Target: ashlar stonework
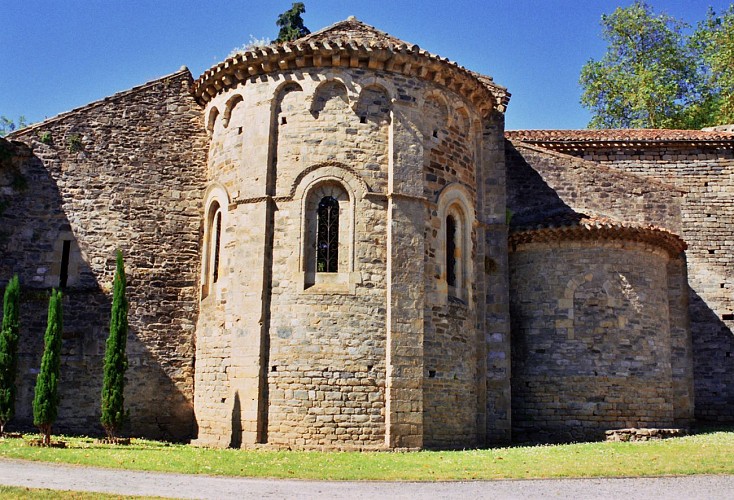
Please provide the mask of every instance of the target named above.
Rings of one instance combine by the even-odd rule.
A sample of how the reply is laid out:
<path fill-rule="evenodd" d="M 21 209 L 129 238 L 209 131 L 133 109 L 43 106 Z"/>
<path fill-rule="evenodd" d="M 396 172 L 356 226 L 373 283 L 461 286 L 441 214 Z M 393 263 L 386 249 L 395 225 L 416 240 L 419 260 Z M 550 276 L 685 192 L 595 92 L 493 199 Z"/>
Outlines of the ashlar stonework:
<path fill-rule="evenodd" d="M 125 252 L 130 294 L 129 380 L 126 392 L 132 434 L 186 440 L 207 446 L 380 450 L 487 446 L 515 441 L 562 441 L 604 438 L 607 429 L 688 427 L 696 419 L 724 422 L 733 420 L 734 380 L 730 270 L 732 231 L 727 221 L 734 135 L 726 131 L 504 131 L 504 114 L 511 94 L 492 80 L 351 18 L 295 41 L 239 53 L 193 79 L 186 69 L 0 138 L 0 284 L 19 272 L 24 291 L 17 427 L 30 425 L 29 403 L 41 347 L 46 296 L 51 286 L 65 289 L 65 330 L 59 431 L 98 433 L 101 366 L 116 248 Z"/>

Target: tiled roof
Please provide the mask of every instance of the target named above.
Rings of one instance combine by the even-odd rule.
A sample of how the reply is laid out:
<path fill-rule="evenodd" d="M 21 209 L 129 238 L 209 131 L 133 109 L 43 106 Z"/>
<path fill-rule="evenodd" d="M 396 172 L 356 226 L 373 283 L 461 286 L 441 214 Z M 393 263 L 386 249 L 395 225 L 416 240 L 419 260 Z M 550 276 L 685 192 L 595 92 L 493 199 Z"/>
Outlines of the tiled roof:
<path fill-rule="evenodd" d="M 491 78 L 468 70 L 454 62 L 426 51 L 416 45 L 403 41 L 362 22 L 352 17 L 294 41 L 255 48 L 235 55 L 204 72 L 193 84 L 192 91 L 199 103 L 206 103 L 223 89 L 235 87 L 239 82 L 245 82 L 253 77 L 275 71 L 292 70 L 308 67 L 326 67 L 365 68 L 405 74 L 426 80 L 436 82 L 466 96 L 484 113 L 493 108 L 503 112 L 508 104 L 510 95 L 505 88 L 493 82 Z"/>
<path fill-rule="evenodd" d="M 681 130 L 659 129 L 588 129 L 584 130 L 524 130 L 506 131 L 505 136 L 508 140 L 535 143 L 629 143 L 688 142 L 711 142 L 734 141 L 734 133 L 721 131 Z"/>
<path fill-rule="evenodd" d="M 354 42 L 362 44 L 389 43 L 396 45 L 404 45 L 412 48 L 414 45 L 392 36 L 385 32 L 364 23 L 352 16 L 345 20 L 341 21 L 298 39 L 297 42 L 302 43 L 333 41 L 342 40 L 348 42 Z"/>
<path fill-rule="evenodd" d="M 509 239 L 510 248 L 514 249 L 519 245 L 535 242 L 570 241 L 584 240 L 588 241 L 611 240 L 633 241 L 646 243 L 655 245 L 664 249 L 673 257 L 688 248 L 686 243 L 677 235 L 663 228 L 649 224 L 622 222 L 607 217 L 577 213 L 565 213 L 555 215 L 534 223 L 514 229 L 510 234 Z"/>

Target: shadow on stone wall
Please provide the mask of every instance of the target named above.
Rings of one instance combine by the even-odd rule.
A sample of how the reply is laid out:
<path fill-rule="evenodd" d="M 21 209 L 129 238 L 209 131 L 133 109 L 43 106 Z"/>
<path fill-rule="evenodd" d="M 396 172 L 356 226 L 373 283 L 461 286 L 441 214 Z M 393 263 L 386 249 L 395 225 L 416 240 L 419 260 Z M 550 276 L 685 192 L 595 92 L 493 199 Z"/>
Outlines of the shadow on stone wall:
<path fill-rule="evenodd" d="M 689 293 L 693 347 L 695 414 L 697 423 L 707 425 L 721 423 L 734 424 L 734 334 L 724 322 L 705 302 L 694 290 L 690 289 Z"/>
<path fill-rule="evenodd" d="M 239 392 L 235 391 L 231 420 L 231 429 L 232 429 L 229 447 L 231 448 L 238 449 L 242 446 L 242 427 L 241 404 Z"/>
<path fill-rule="evenodd" d="M 525 226 L 531 223 L 555 217 L 570 217 L 578 214 L 560 198 L 555 189 L 548 185 L 542 177 L 523 157 L 509 141 L 505 141 L 507 173 L 507 206 L 512 218 L 510 222 L 513 227 Z"/>
<path fill-rule="evenodd" d="M 9 430 L 33 430 L 32 400 L 43 347 L 43 338 L 46 327 L 48 299 L 52 287 L 58 287 L 62 266 L 63 240 L 67 240 L 71 255 L 68 267 L 68 285 L 63 288 L 63 331 L 61 379 L 59 387 L 61 402 L 53 432 L 104 435 L 99 422 L 103 359 L 111 305 L 111 293 L 102 287 L 110 288 L 115 266 L 114 243 L 107 242 L 109 256 L 92 269 L 87 256 L 91 253 L 100 254 L 99 249 L 91 250 L 97 228 L 82 227 L 86 241 L 78 238 L 66 213 L 59 187 L 41 159 L 33 155 L 24 144 L 13 142 L 17 171 L 24 181 L 3 185 L 2 179 L 16 179 L 14 175 L 0 175 L 0 222 L 4 235 L 0 242 L 0 291 L 15 272 L 21 281 L 21 328 L 17 385 L 16 416 L 8 426 Z M 177 387 L 139 333 L 141 319 L 135 316 L 135 303 L 131 303 L 128 342 L 129 369 L 127 373 L 126 407 L 130 412 L 131 420 L 127 430 L 133 435 L 184 441 L 191 436 L 194 419 L 191 402 Z M 134 283 L 137 271 L 131 268 L 129 275 Z"/>

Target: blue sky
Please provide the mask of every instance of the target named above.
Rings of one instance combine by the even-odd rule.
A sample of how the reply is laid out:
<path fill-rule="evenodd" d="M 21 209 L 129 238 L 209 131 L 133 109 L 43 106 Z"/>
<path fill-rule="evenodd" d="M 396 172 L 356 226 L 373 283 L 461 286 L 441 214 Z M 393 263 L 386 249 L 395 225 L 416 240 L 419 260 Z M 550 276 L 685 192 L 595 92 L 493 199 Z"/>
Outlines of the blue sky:
<path fill-rule="evenodd" d="M 227 56 L 232 49 L 247 42 L 250 37 L 277 37 L 276 16 L 290 7 L 292 1 L 270 0 L 0 0 L 0 114 L 13 118 L 23 115 L 33 123 L 173 72 L 186 64 L 195 77 Z M 579 70 L 588 59 L 601 57 L 606 47 L 600 37 L 600 16 L 620 6 L 629 6 L 633 0 L 460 0 L 446 1 L 392 0 L 388 1 L 306 0 L 305 24 L 314 31 L 352 15 L 366 23 L 493 78 L 512 93 L 506 121 L 507 129 L 546 128 L 585 128 L 591 116 L 580 106 Z M 709 5 L 719 13 L 729 7 L 730 0 L 648 0 L 657 12 L 663 11 L 694 24 L 704 18 Z"/>

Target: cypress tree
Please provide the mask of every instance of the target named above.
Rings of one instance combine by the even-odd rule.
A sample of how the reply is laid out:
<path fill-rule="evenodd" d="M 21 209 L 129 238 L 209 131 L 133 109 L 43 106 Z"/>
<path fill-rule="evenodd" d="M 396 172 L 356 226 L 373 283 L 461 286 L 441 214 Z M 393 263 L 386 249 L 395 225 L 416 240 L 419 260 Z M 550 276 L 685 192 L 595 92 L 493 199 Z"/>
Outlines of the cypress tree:
<path fill-rule="evenodd" d="M 126 344 L 128 329 L 128 304 L 125 293 L 126 283 L 122 252 L 118 250 L 117 255 L 117 265 L 115 275 L 109 334 L 106 344 L 104 363 L 104 375 L 102 393 L 101 416 L 101 422 L 110 440 L 114 440 L 125 418 L 124 405 L 124 377 L 128 364 L 126 354 Z"/>
<path fill-rule="evenodd" d="M 18 276 L 16 275 L 8 282 L 4 295 L 2 328 L 0 332 L 0 436 L 4 435 L 4 429 L 7 422 L 11 420 L 14 415 L 16 387 L 15 383 L 17 368 L 17 352 L 19 337 L 19 304 L 20 288 Z"/>
<path fill-rule="evenodd" d="M 46 332 L 44 338 L 44 350 L 39 374 L 37 378 L 33 403 L 34 424 L 38 427 L 43 435 L 43 444 L 50 445 L 51 428 L 57 417 L 59 399 L 58 390 L 58 384 L 60 373 L 60 354 L 62 342 L 62 293 L 54 289 L 49 300 L 48 319 Z"/>

